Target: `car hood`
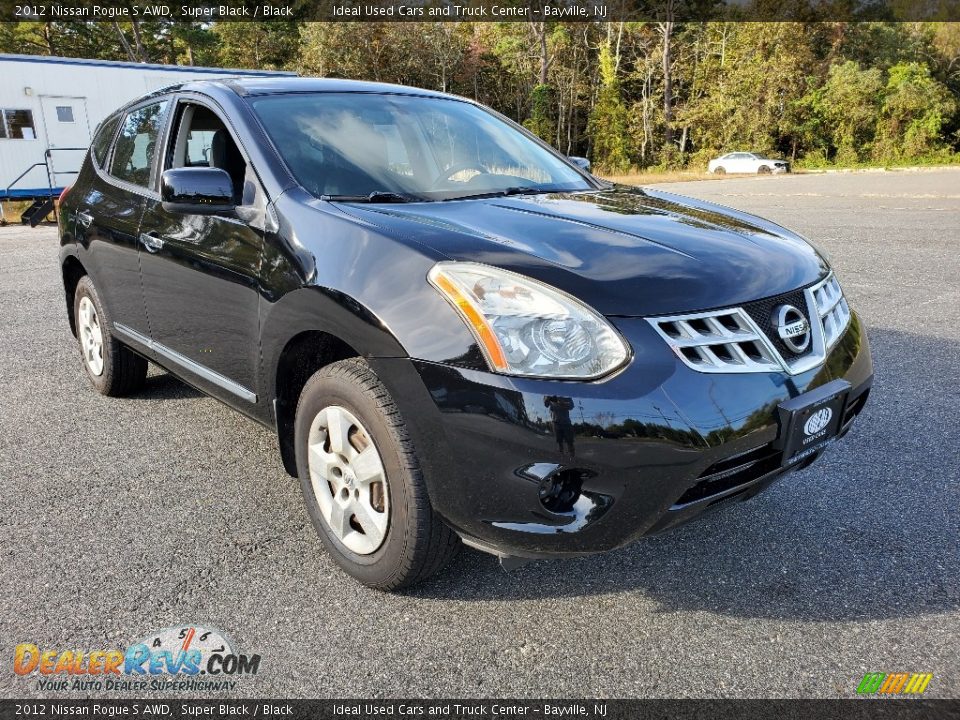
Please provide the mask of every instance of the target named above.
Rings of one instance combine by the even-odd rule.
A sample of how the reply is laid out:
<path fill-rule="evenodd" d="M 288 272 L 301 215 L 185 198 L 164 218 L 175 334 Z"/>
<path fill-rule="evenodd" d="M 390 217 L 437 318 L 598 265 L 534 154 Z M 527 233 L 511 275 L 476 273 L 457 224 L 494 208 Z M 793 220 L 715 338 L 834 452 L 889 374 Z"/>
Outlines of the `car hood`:
<path fill-rule="evenodd" d="M 827 264 L 803 238 L 768 221 L 724 207 L 663 192 L 620 186 L 607 191 L 566 193 L 396 205 L 339 204 L 342 210 L 386 231 L 427 246 L 451 259 L 481 262 L 528 275 L 576 296 L 604 315 L 643 316 L 717 308 L 777 295 L 814 282 L 827 273 Z"/>

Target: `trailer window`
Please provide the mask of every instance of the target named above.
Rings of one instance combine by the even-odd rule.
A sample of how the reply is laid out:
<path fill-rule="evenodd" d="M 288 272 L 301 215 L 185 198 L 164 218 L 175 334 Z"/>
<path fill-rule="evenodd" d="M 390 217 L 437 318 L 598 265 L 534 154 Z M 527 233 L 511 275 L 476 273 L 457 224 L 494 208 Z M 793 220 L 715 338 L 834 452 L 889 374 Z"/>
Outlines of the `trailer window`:
<path fill-rule="evenodd" d="M 116 142 L 111 161 L 110 174 L 119 179 L 145 187 L 149 186 L 156 153 L 155 148 L 165 111 L 167 100 L 136 109 L 128 114 L 124 119 Z"/>
<path fill-rule="evenodd" d="M 25 109 L 0 109 L 0 138 L 13 139 L 26 139 L 31 140 L 36 138 L 32 111 Z"/>

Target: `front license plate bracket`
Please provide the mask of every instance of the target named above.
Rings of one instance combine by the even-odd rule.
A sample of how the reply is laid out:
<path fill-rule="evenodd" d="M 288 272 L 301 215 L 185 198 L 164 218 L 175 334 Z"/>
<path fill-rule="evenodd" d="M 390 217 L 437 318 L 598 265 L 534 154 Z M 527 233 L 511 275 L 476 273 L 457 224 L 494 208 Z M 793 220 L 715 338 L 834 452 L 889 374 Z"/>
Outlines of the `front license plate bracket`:
<path fill-rule="evenodd" d="M 777 407 L 779 427 L 778 437 L 773 447 L 782 451 L 782 467 L 790 467 L 822 450 L 835 439 L 841 427 L 847 399 L 851 386 L 849 382 L 837 379 L 782 403 Z"/>

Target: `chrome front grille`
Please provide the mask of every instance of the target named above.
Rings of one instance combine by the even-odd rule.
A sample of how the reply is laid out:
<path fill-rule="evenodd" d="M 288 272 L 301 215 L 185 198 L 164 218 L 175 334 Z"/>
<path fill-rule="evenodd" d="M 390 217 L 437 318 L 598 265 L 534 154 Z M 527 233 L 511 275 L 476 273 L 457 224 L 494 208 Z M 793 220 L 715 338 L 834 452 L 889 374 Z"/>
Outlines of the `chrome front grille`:
<path fill-rule="evenodd" d="M 850 311 L 839 284 L 835 277 L 831 274 L 828 278 L 808 291 L 812 296 L 814 305 L 823 325 L 824 342 L 828 351 L 835 344 L 850 320 Z"/>
<path fill-rule="evenodd" d="M 765 337 L 748 315 L 741 309 L 736 309 L 658 318 L 649 320 L 688 366 L 702 372 L 767 372 L 778 371 L 782 368 L 776 356 L 771 352 Z"/>
<path fill-rule="evenodd" d="M 849 323 L 851 314 L 839 284 L 832 273 L 827 278 L 803 290 L 733 308 L 696 313 L 648 318 L 649 322 L 686 365 L 699 372 L 712 373 L 787 372 L 794 375 L 823 364 L 827 353 L 839 339 Z M 790 304 L 797 308 L 809 323 L 810 342 L 803 354 L 792 353 L 777 334 L 774 324 L 774 313 L 781 304 Z"/>

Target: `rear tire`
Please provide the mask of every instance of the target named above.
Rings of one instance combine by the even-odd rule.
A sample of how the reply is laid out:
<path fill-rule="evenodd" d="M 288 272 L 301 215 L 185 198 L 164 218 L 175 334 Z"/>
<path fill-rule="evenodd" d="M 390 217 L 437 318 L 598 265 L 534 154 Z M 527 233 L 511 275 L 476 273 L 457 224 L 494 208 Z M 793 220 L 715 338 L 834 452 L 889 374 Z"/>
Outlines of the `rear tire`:
<path fill-rule="evenodd" d="M 103 395 L 116 397 L 128 395 L 138 390 L 144 385 L 148 365 L 146 360 L 121 344 L 111 333 L 112 323 L 89 276 L 82 276 L 77 284 L 74 299 L 74 313 L 76 332 L 85 371 L 95 389 Z"/>
<path fill-rule="evenodd" d="M 382 590 L 394 590 L 417 583 L 442 569 L 461 547 L 459 538 L 446 526 L 432 508 L 419 465 L 399 411 L 385 386 L 362 359 L 349 359 L 326 366 L 310 377 L 299 398 L 295 423 L 296 465 L 308 513 L 328 553 L 346 572 L 365 585 Z"/>
<path fill-rule="evenodd" d="M 726 171 L 724 167 L 721 166 L 716 168 L 715 167 L 714 174 L 722 175 L 726 174 Z"/>

